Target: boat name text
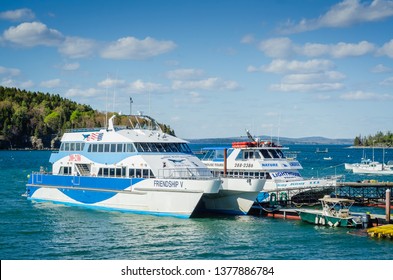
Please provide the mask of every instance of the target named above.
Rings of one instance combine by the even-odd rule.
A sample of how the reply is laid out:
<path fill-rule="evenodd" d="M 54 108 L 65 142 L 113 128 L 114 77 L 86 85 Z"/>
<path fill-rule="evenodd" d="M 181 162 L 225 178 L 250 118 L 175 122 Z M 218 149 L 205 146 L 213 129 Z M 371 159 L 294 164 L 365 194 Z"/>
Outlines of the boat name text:
<path fill-rule="evenodd" d="M 154 186 L 156 187 L 173 188 L 179 188 L 177 187 L 183 188 L 183 183 L 185 182 L 177 181 L 170 181 L 158 180 L 154 180 Z"/>

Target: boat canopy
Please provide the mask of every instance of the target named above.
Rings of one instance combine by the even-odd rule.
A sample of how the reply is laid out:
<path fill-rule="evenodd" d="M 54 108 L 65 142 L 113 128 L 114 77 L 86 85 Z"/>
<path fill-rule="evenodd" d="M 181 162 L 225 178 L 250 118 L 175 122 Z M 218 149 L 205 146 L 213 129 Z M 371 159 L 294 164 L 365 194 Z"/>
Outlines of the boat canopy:
<path fill-rule="evenodd" d="M 355 202 L 355 201 L 350 199 L 342 198 L 333 198 L 327 195 L 320 199 L 319 200 L 324 202 L 331 203 L 335 203 L 346 204 L 344 203 L 351 204 Z"/>

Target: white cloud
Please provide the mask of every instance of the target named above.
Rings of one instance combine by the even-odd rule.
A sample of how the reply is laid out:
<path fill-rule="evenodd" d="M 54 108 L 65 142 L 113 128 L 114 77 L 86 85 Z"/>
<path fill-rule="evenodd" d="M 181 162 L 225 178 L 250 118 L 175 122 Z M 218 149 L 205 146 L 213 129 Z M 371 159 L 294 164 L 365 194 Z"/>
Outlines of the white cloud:
<path fill-rule="evenodd" d="M 63 65 L 62 68 L 63 70 L 68 71 L 72 71 L 76 70 L 80 68 L 80 64 L 77 62 L 73 63 L 68 63 Z"/>
<path fill-rule="evenodd" d="M 375 66 L 371 69 L 371 72 L 376 73 L 384 73 L 391 72 L 392 69 L 382 64 L 379 64 Z"/>
<path fill-rule="evenodd" d="M 94 88 L 84 89 L 75 88 L 71 88 L 65 93 L 65 97 L 70 98 L 76 97 L 81 98 L 86 98 L 97 97 L 103 94 L 103 92 L 99 90 Z"/>
<path fill-rule="evenodd" d="M 250 44 L 255 42 L 255 39 L 253 35 L 252 34 L 248 34 L 246 35 L 241 39 L 241 43 L 246 44 Z"/>
<path fill-rule="evenodd" d="M 12 87 L 19 88 L 28 89 L 34 86 L 34 84 L 31 80 L 19 82 L 12 79 L 4 79 L 1 81 L 1 85 L 7 87 Z"/>
<path fill-rule="evenodd" d="M 393 100 L 393 96 L 392 95 L 384 94 L 378 94 L 369 92 L 357 91 L 355 92 L 351 92 L 341 95 L 340 98 L 344 100 L 353 101 L 366 101 L 370 100 L 373 101 L 380 101 Z"/>
<path fill-rule="evenodd" d="M 393 77 L 389 77 L 389 78 L 384 79 L 380 84 L 384 86 L 393 86 Z"/>
<path fill-rule="evenodd" d="M 93 52 L 94 48 L 95 50 L 96 45 L 95 41 L 78 37 L 67 37 L 64 41 L 59 47 L 59 52 L 62 54 L 67 56 L 71 58 L 80 58 L 90 56 Z"/>
<path fill-rule="evenodd" d="M 240 86 L 234 81 L 227 81 L 220 79 L 222 78 L 212 77 L 214 78 L 209 78 L 201 80 L 193 81 L 185 81 L 177 80 L 173 81 L 172 88 L 176 90 L 182 89 L 189 90 L 236 90 L 240 88 Z"/>
<path fill-rule="evenodd" d="M 50 80 L 44 81 L 40 83 L 40 86 L 48 88 L 54 88 L 60 86 L 61 82 L 61 80 L 59 79 L 54 79 Z"/>
<path fill-rule="evenodd" d="M 15 76 L 21 75 L 19 74 L 22 72 L 18 69 L 14 68 L 8 68 L 1 66 L 0 67 L 0 75 Z"/>
<path fill-rule="evenodd" d="M 259 68 L 259 71 L 274 73 L 313 73 L 317 72 L 326 71 L 335 67 L 334 63 L 329 60 L 314 59 L 306 61 L 291 60 L 275 59 L 268 65 L 263 66 Z M 252 66 L 251 69 L 255 69 Z M 250 65 L 249 68 L 250 70 Z"/>
<path fill-rule="evenodd" d="M 318 18 L 312 19 L 302 19 L 297 23 L 289 22 L 280 27 L 279 31 L 286 34 L 303 32 L 320 29 L 320 28 L 331 27 L 335 28 L 340 27 L 345 27 L 364 22 L 372 22 L 381 20 L 393 16 L 393 1 L 387 0 L 377 0 L 361 2 L 360 0 L 345 0 L 333 6 L 332 6 L 330 10 Z"/>
<path fill-rule="evenodd" d="M 285 37 L 280 37 L 282 38 L 274 38 L 262 41 L 259 45 L 259 50 L 260 50 L 266 55 L 269 57 L 278 58 L 282 58 L 290 56 L 293 52 L 293 46 L 292 42 L 289 38 Z"/>
<path fill-rule="evenodd" d="M 165 86 L 160 84 L 148 82 L 145 82 L 139 79 L 135 81 L 128 85 L 128 90 L 131 92 L 139 93 L 165 92 L 169 90 L 168 87 Z"/>
<path fill-rule="evenodd" d="M 366 41 L 363 41 L 356 44 L 345 43 L 341 42 L 332 46 L 330 52 L 331 56 L 338 58 L 352 56 L 360 56 L 373 52 L 375 49 L 375 45 Z"/>
<path fill-rule="evenodd" d="M 337 81 L 341 80 L 345 78 L 345 75 L 339 72 L 333 71 L 325 71 L 327 72 L 319 73 L 307 73 L 293 74 L 287 75 L 283 77 L 282 82 L 286 84 L 297 84 L 316 83 L 321 83 L 331 81 Z"/>
<path fill-rule="evenodd" d="M 42 45 L 47 46 L 57 46 L 63 42 L 64 37 L 58 30 L 48 28 L 45 24 L 38 22 L 33 22 L 29 23 L 25 22 L 15 27 L 11 27 L 3 32 L 3 37 L 6 41 L 23 46 L 30 47 Z"/>
<path fill-rule="evenodd" d="M 280 74 L 288 74 L 282 77 L 281 83 L 272 84 L 269 88 L 273 91 L 288 92 L 302 92 L 335 91 L 344 88 L 344 85 L 340 81 L 344 79 L 345 75 L 337 71 L 330 70 L 336 66 L 330 60 L 322 60 L 316 59 L 305 61 L 292 60 L 292 61 L 277 59 L 272 61 L 269 65 L 262 66 L 259 68 L 252 66 L 248 66 L 248 71 L 259 71 Z"/>
<path fill-rule="evenodd" d="M 330 91 L 342 89 L 345 86 L 341 83 L 318 83 L 296 84 L 288 84 L 283 83 L 279 84 L 271 84 L 270 89 L 274 91 L 289 92 L 304 92 L 323 91 Z"/>
<path fill-rule="evenodd" d="M 122 80 L 108 78 L 98 83 L 98 86 L 102 88 L 123 88 L 127 86 L 127 85 L 126 81 Z"/>
<path fill-rule="evenodd" d="M 362 41 L 358 43 L 350 43 L 340 42 L 336 44 L 330 44 L 308 43 L 301 45 L 294 44 L 288 37 L 281 37 L 279 38 L 274 38 L 262 41 L 259 46 L 259 50 L 263 52 L 266 56 L 276 58 L 286 58 L 296 54 L 311 57 L 330 56 L 336 58 L 340 58 L 352 56 L 361 56 L 375 51 L 376 49 L 375 45 L 366 41 Z"/>
<path fill-rule="evenodd" d="M 3 12 L 0 13 L 0 19 L 12 21 L 26 21 L 33 20 L 35 17 L 35 15 L 32 10 L 31 10 L 27 8 L 22 8 L 24 9 L 11 10 Z"/>
<path fill-rule="evenodd" d="M 175 69 L 177 70 L 168 71 L 166 75 L 167 78 L 173 80 L 193 80 L 199 78 L 204 74 L 203 70 L 197 69 Z"/>
<path fill-rule="evenodd" d="M 391 58 L 393 58 L 393 39 L 386 43 L 377 51 L 378 56 L 379 55 L 385 55 Z"/>
<path fill-rule="evenodd" d="M 142 40 L 132 37 L 125 37 L 117 40 L 117 41 L 110 44 L 100 53 L 103 58 L 114 59 L 144 59 L 166 53 L 173 50 L 176 46 L 175 42 L 169 41 L 160 41 L 153 39 L 155 38 L 147 37 Z"/>

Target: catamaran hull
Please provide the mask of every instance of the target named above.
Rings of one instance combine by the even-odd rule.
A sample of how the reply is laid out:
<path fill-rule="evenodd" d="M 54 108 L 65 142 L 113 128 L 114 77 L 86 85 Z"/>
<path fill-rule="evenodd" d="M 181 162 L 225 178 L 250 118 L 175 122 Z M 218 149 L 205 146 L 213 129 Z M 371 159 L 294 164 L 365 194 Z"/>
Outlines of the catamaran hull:
<path fill-rule="evenodd" d="M 213 212 L 234 215 L 246 215 L 249 211 L 258 195 L 265 185 L 266 179 L 228 178 L 221 178 L 222 182 L 220 190 L 217 194 L 204 194 L 202 198 L 202 205 L 199 211 Z"/>
<path fill-rule="evenodd" d="M 148 179 L 112 178 L 82 177 L 33 174 L 32 175 L 27 186 L 27 195 L 28 199 L 36 201 L 48 201 L 70 205 L 101 209 L 131 212 L 142 214 L 165 215 L 185 218 L 189 218 L 204 193 L 217 193 L 220 186 L 220 180 L 190 180 Z"/>

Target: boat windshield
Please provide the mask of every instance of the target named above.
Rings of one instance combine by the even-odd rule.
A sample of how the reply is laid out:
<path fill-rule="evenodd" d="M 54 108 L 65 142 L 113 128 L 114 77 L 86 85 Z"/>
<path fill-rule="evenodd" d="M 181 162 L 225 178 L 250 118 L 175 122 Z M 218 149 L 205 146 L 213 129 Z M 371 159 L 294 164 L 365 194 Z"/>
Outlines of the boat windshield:
<path fill-rule="evenodd" d="M 152 142 L 146 143 L 140 142 L 136 142 L 135 144 L 134 142 L 137 151 L 140 152 L 161 152 L 184 153 L 191 154 L 192 152 L 188 145 L 185 143 L 158 143 Z"/>

